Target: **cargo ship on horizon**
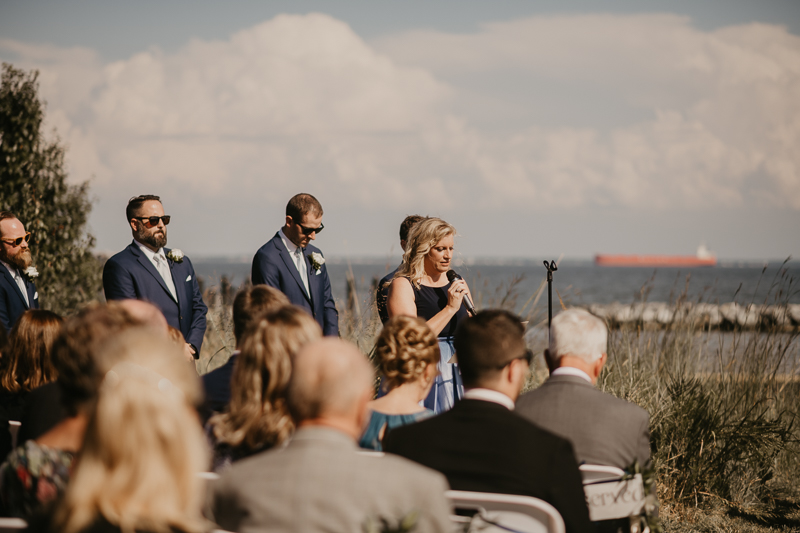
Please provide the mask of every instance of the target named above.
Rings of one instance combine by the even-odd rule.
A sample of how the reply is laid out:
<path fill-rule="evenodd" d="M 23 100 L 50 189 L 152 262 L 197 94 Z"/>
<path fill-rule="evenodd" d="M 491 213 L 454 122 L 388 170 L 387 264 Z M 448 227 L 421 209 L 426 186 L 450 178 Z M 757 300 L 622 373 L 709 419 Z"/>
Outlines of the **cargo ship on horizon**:
<path fill-rule="evenodd" d="M 621 255 L 599 254 L 595 255 L 595 265 L 600 266 L 627 267 L 715 267 L 717 263 L 716 255 L 709 251 L 705 245 L 700 245 L 695 256 L 659 255 Z"/>

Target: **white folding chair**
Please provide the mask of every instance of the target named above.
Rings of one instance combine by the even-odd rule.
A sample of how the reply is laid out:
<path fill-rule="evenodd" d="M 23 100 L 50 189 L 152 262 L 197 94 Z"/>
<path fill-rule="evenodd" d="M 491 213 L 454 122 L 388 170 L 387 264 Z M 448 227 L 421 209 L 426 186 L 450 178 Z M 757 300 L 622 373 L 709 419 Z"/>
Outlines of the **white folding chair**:
<path fill-rule="evenodd" d="M 474 527 L 482 533 L 506 533 L 510 530 L 521 533 L 565 533 L 565 528 L 563 519 L 555 508 L 546 502 L 533 497 L 513 495 L 450 490 L 445 493 L 455 509 L 476 511 L 476 515 L 471 519 L 461 516 L 454 516 L 452 521 L 465 527 L 464 531 L 469 531 Z"/>
<path fill-rule="evenodd" d="M 11 437 L 12 450 L 16 449 L 17 445 L 18 435 L 21 425 L 20 421 L 9 420 L 8 422 L 9 426 L 9 430 Z"/>
<path fill-rule="evenodd" d="M 27 523 L 23 520 L 19 518 L 0 518 L 0 533 L 11 533 L 24 530 L 27 528 Z"/>
<path fill-rule="evenodd" d="M 626 474 L 623 470 L 617 467 L 601 465 L 583 464 L 579 466 L 584 486 L 585 484 L 617 480 L 621 479 Z"/>
<path fill-rule="evenodd" d="M 209 472 L 198 472 L 197 475 L 198 478 L 205 481 L 213 481 L 219 479 L 219 475 L 215 472 Z"/>
<path fill-rule="evenodd" d="M 360 455 L 374 457 L 381 457 L 385 456 L 385 452 L 364 449 L 360 449 L 356 452 Z"/>

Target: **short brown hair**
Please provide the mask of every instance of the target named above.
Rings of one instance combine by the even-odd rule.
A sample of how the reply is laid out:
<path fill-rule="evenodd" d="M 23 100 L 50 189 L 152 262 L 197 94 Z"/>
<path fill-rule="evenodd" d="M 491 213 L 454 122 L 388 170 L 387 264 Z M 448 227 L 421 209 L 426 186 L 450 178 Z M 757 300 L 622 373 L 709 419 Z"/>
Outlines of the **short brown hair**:
<path fill-rule="evenodd" d="M 295 223 L 300 223 L 306 215 L 310 213 L 316 216 L 323 216 L 323 210 L 319 201 L 313 195 L 306 193 L 299 193 L 291 198 L 287 204 L 286 209 L 286 216 L 290 216 Z"/>
<path fill-rule="evenodd" d="M 420 215 L 410 215 L 405 218 L 401 224 L 399 232 L 399 236 L 401 241 L 407 241 L 409 232 L 414 225 L 420 221 L 426 218 Z"/>
<path fill-rule="evenodd" d="M 126 209 L 126 213 L 127 221 L 129 221 L 133 218 L 142 206 L 146 201 L 161 201 L 159 196 L 153 195 L 140 195 L 131 198 L 128 203 Z"/>
<path fill-rule="evenodd" d="M 272 287 L 264 285 L 258 285 L 241 290 L 236 296 L 233 303 L 233 316 L 234 336 L 238 345 L 241 340 L 243 335 L 251 321 L 257 316 L 276 311 L 281 307 L 290 304 L 288 298 L 280 291 Z"/>
<path fill-rule="evenodd" d="M 145 325 L 136 319 L 119 302 L 113 301 L 107 304 L 93 303 L 84 308 L 76 315 L 65 322 L 59 335 L 55 340 L 52 351 L 53 362 L 58 374 L 57 381 L 62 393 L 62 401 L 70 416 L 74 416 L 81 404 L 94 400 L 103 377 L 104 365 L 99 364 L 98 353 L 103 344 L 114 335 L 129 327 Z"/>
<path fill-rule="evenodd" d="M 508 311 L 495 309 L 482 311 L 473 317 L 460 321 L 453 341 L 464 385 L 468 387 L 478 386 L 497 375 L 505 366 L 527 349 L 524 338 L 524 327 L 519 317 Z"/>
<path fill-rule="evenodd" d="M 30 391 L 56 379 L 57 373 L 51 358 L 51 351 L 55 340 L 61 329 L 63 322 L 62 317 L 50 311 L 31 308 L 22 314 L 10 332 L 7 349 L 3 354 L 3 371 L 0 381 L 2 388 L 9 392 Z"/>
<path fill-rule="evenodd" d="M 419 379 L 427 366 L 437 364 L 440 358 L 440 352 L 437 338 L 423 319 L 416 317 L 398 316 L 390 319 L 383 328 L 377 342 L 375 352 L 387 389 L 391 390 L 405 383 L 413 382 Z"/>

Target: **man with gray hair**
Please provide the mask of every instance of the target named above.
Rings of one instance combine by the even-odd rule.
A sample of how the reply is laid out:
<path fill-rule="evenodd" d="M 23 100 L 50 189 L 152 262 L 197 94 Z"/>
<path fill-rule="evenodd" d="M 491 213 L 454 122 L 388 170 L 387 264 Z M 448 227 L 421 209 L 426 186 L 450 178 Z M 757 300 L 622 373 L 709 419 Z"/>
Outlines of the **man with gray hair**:
<path fill-rule="evenodd" d="M 332 337 L 307 344 L 294 356 L 288 394 L 288 406 L 297 425 L 297 431 L 286 448 L 264 452 L 237 462 L 214 484 L 214 518 L 222 529 L 244 533 L 259 531 L 286 532 L 360 531 L 398 529 L 401 524 L 415 523 L 414 532 L 450 532 L 450 507 L 444 495 L 448 485 L 442 475 L 404 459 L 392 456 L 370 456 L 359 453 L 356 443 L 369 415 L 367 404 L 373 396 L 374 371 L 365 356 L 352 344 Z"/>
<path fill-rule="evenodd" d="M 607 327 L 600 319 L 581 309 L 569 309 L 558 314 L 552 321 L 549 347 L 544 353 L 550 372 L 550 378 L 538 388 L 523 395 L 517 401 L 516 412 L 537 425 L 572 442 L 578 462 L 627 468 L 636 460 L 644 466 L 650 459 L 649 416 L 647 412 L 634 404 L 598 390 L 594 385 L 607 359 Z"/>

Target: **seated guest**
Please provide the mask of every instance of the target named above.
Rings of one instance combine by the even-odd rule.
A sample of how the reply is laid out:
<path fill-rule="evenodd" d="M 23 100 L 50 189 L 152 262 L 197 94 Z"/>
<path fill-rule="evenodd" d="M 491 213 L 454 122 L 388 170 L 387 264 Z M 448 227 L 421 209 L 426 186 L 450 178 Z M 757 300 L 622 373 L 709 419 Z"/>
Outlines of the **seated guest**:
<path fill-rule="evenodd" d="M 206 414 L 222 412 L 228 404 L 231 398 L 231 381 L 234 365 L 239 353 L 243 334 L 246 328 L 254 317 L 276 310 L 281 307 L 289 304 L 288 298 L 281 292 L 275 288 L 264 285 L 257 285 L 241 290 L 236 296 L 233 303 L 233 324 L 236 349 L 231 355 L 227 362 L 218 368 L 202 376 L 202 381 L 205 392 L 205 408 Z"/>
<path fill-rule="evenodd" d="M 102 348 L 104 364 L 114 361 L 109 368 L 103 365 L 104 375 L 86 430 L 84 445 L 65 494 L 52 515 L 42 520 L 38 530 L 55 533 L 156 532 L 187 533 L 208 531 L 208 526 L 201 516 L 202 488 L 196 477 L 206 464 L 207 454 L 202 431 L 194 410 L 202 395 L 199 380 L 193 368 L 185 363 L 183 348 L 162 336 L 152 334 L 152 328 L 130 328 Z"/>
<path fill-rule="evenodd" d="M 61 398 L 61 391 L 56 381 L 52 382 L 31 391 L 24 403 L 18 442 L 37 439 L 67 417 L 66 411 Z M 126 312 L 123 328 L 130 324 L 144 324 L 164 332 L 168 332 L 168 325 L 162 313 L 153 305 L 144 301 L 132 300 L 118 300 L 105 306 L 92 304 L 80 312 L 78 316 L 88 313 L 87 317 L 91 317 L 93 312 L 104 316 L 98 320 L 97 328 L 89 335 L 112 334 L 119 330 L 120 325 L 119 318 L 121 309 Z M 106 332 L 105 321 L 110 321 L 107 325 L 110 330 Z M 111 315 L 106 316 L 106 310 L 110 310 Z"/>
<path fill-rule="evenodd" d="M 567 532 L 573 533 L 591 530 L 579 469 L 569 442 L 537 427 L 512 411 L 527 374 L 532 355 L 525 343 L 523 325 L 517 316 L 502 310 L 487 310 L 462 321 L 456 332 L 454 343 L 465 387 L 465 396 L 449 411 L 435 417 L 393 430 L 384 438 L 384 450 L 410 459 L 441 472 L 446 476 L 452 489 L 457 490 L 523 495 L 542 499 L 555 507 L 564 519 Z"/>
<path fill-rule="evenodd" d="M 65 323 L 53 346 L 52 355 L 57 374 L 58 393 L 54 399 L 56 404 L 43 403 L 55 410 L 64 406 L 66 417 L 35 440 L 28 440 L 11 453 L 0 468 L 0 514 L 27 519 L 61 494 L 66 486 L 74 459 L 82 444 L 87 422 L 103 373 L 98 363 L 100 345 L 124 329 L 138 324 L 118 302 L 105 305 L 90 305 Z M 23 427 L 28 423 L 23 418 Z"/>
<path fill-rule="evenodd" d="M 441 475 L 398 457 L 370 457 L 359 454 L 356 443 L 368 415 L 367 405 L 373 394 L 373 369 L 364 355 L 354 346 L 341 340 L 325 338 L 307 345 L 295 355 L 287 402 L 298 428 L 286 448 L 267 451 L 236 463 L 214 485 L 214 518 L 223 529 L 242 533 L 260 531 L 313 533 L 334 531 L 349 532 L 367 531 L 370 525 L 395 530 L 403 519 L 416 522 L 413 532 L 450 532 L 449 506 L 444 496 L 447 485 Z"/>
<path fill-rule="evenodd" d="M 25 396 L 32 390 L 55 380 L 56 374 L 50 354 L 53 343 L 61 328 L 63 320 L 59 315 L 49 311 L 36 309 L 26 311 L 21 315 L 11 331 L 6 349 L 3 353 L 0 375 L 0 420 L 21 420 L 22 408 Z"/>
<path fill-rule="evenodd" d="M 291 357 L 304 345 L 321 337 L 323 333 L 317 322 L 304 310 L 295 306 L 285 306 L 274 312 L 254 320 L 243 335 L 242 348 L 233 371 L 231 400 L 226 411 L 211 418 L 209 422 L 211 436 L 214 443 L 214 470 L 230 466 L 233 462 L 281 444 L 293 433 L 294 427 L 286 403 L 286 394 L 292 367 Z"/>
<path fill-rule="evenodd" d="M 423 319 L 398 315 L 387 322 L 378 339 L 375 351 L 382 377 L 382 385 L 388 392 L 378 399 L 370 402 L 369 407 L 372 412 L 366 429 L 359 442 L 360 447 L 379 451 L 382 449 L 381 442 L 388 431 L 396 427 L 412 423 L 433 415 L 433 411 L 420 406 L 420 402 L 426 398 L 438 371 L 437 366 L 440 357 L 437 337 L 431 331 Z"/>
<path fill-rule="evenodd" d="M 551 374 L 548 380 L 538 388 L 521 396 L 517 402 L 516 410 L 521 415 L 541 427 L 571 441 L 579 462 L 627 468 L 636 460 L 643 466 L 650 461 L 649 416 L 645 410 L 631 403 L 596 389 L 594 385 L 606 361 L 607 329 L 602 320 L 581 309 L 570 309 L 560 313 L 553 319 L 550 332 L 549 349 L 544 352 Z"/>

